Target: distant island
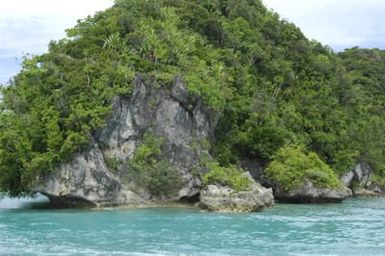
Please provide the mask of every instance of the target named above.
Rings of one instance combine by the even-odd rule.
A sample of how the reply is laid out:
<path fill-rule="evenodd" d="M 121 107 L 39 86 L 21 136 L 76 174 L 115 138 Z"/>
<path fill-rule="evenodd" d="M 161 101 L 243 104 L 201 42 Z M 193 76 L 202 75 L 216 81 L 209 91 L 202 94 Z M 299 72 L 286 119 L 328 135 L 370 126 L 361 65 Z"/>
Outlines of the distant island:
<path fill-rule="evenodd" d="M 274 201 L 297 203 L 339 202 L 353 195 L 382 195 L 385 191 L 385 52 L 381 50 L 353 48 L 338 53 L 316 41 L 308 40 L 298 28 L 264 6 L 260 0 L 193 0 L 116 0 L 113 7 L 79 21 L 75 27 L 67 30 L 67 37 L 50 43 L 48 53 L 24 59 L 21 72 L 1 89 L 2 97 L 0 119 L 0 191 L 11 197 L 43 193 L 58 207 L 140 205 L 169 202 L 197 203 L 200 207 L 213 211 L 257 211 L 274 205 Z"/>

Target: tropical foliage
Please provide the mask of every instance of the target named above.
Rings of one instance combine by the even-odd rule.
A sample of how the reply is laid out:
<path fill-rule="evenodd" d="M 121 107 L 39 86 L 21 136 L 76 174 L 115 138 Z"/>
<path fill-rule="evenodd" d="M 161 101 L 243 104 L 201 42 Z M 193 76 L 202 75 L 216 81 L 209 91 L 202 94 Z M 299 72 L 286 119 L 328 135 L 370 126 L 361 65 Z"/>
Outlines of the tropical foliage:
<path fill-rule="evenodd" d="M 313 152 L 306 154 L 299 148 L 286 146 L 280 149 L 276 154 L 273 161 L 269 165 L 266 170 L 266 176 L 278 183 L 279 187 L 287 191 L 300 188 L 306 182 L 310 182 L 315 186 L 321 188 L 337 188 L 342 186 L 336 175 L 330 167 L 326 164 Z"/>
<path fill-rule="evenodd" d="M 207 173 L 203 175 L 203 185 L 215 184 L 223 186 L 227 186 L 232 188 L 236 190 L 247 190 L 250 186 L 250 181 L 247 177 L 242 175 L 242 171 L 241 169 L 231 165 L 227 167 L 221 167 L 218 162 L 210 162 L 206 164 L 208 169 Z"/>
<path fill-rule="evenodd" d="M 144 134 L 143 142 L 136 151 L 129 165 L 129 171 L 128 176 L 140 187 L 137 189 L 145 189 L 155 196 L 171 196 L 176 194 L 179 190 L 182 184 L 182 178 L 179 172 L 173 167 L 171 163 L 162 158 L 161 149 L 163 143 L 162 139 L 158 139 L 151 134 Z"/>

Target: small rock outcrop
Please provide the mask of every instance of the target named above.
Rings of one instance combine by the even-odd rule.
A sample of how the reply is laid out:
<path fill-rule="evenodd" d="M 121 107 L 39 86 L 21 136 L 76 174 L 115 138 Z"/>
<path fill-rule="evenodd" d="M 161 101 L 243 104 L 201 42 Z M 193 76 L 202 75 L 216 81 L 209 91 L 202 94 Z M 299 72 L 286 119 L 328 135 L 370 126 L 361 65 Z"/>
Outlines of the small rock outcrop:
<path fill-rule="evenodd" d="M 374 175 L 372 168 L 368 164 L 364 163 L 359 163 L 350 170 L 343 175 L 342 175 L 340 179 L 346 186 L 352 190 L 354 196 L 377 196 L 385 193 L 385 188 L 373 179 Z"/>
<path fill-rule="evenodd" d="M 352 191 L 346 187 L 342 186 L 339 188 L 324 188 L 315 186 L 310 180 L 306 180 L 300 187 L 293 188 L 288 191 L 286 190 L 274 180 L 266 175 L 266 169 L 264 169 L 265 164 L 259 160 L 254 159 L 245 159 L 241 162 L 241 166 L 250 172 L 254 179 L 265 187 L 273 189 L 274 197 L 276 201 L 288 203 L 333 203 L 340 202 L 348 197 L 352 196 Z"/>
<path fill-rule="evenodd" d="M 274 195 L 277 200 L 281 202 L 292 203 L 337 203 L 342 201 L 348 197 L 352 196 L 351 190 L 345 187 L 337 188 L 319 188 L 315 186 L 310 181 L 306 181 L 300 188 L 289 190 L 291 191 L 285 191 L 278 187 L 275 187 L 274 191 Z"/>
<path fill-rule="evenodd" d="M 367 187 L 368 190 L 373 192 L 377 194 L 378 195 L 385 195 L 385 186 L 382 185 L 375 181 L 372 181 Z"/>
<path fill-rule="evenodd" d="M 263 187 L 258 183 L 256 183 L 250 176 L 250 186 L 248 190 L 244 191 L 238 191 L 226 186 L 214 185 L 209 185 L 204 188 L 203 189 L 200 194 L 200 201 L 199 206 L 203 209 L 211 211 L 224 212 L 255 212 L 274 205 L 274 199 L 272 189 L 268 189 Z"/>
<path fill-rule="evenodd" d="M 216 124 L 216 115 L 198 99 L 189 93 L 181 80 L 177 78 L 171 86 L 165 87 L 158 84 L 150 79 L 145 79 L 138 76 L 135 81 L 132 95 L 128 97 L 116 97 L 113 102 L 111 115 L 105 128 L 94 136 L 92 145 L 89 150 L 78 154 L 70 161 L 60 165 L 58 170 L 40 179 L 34 191 L 44 194 L 53 202 L 72 205 L 81 204 L 101 206 L 127 204 L 140 204 L 150 200 L 169 200 L 176 201 L 182 198 L 196 197 L 200 193 L 201 181 L 195 174 L 206 171 L 200 164 L 200 159 L 210 154 L 201 145 L 208 140 Z M 177 194 L 156 196 L 136 183 L 129 173 L 129 163 L 138 147 L 143 141 L 144 133 L 151 133 L 157 138 L 162 138 L 162 158 L 179 172 L 182 184 Z"/>
<path fill-rule="evenodd" d="M 368 196 L 366 197 L 377 196 L 381 194 L 382 193 L 375 192 L 375 191 L 363 188 L 358 187 L 353 189 L 352 188 L 353 195 L 356 196 Z"/>
<path fill-rule="evenodd" d="M 341 181 L 348 187 L 352 187 L 354 182 L 358 183 L 355 185 L 362 187 L 363 187 L 367 186 L 370 181 L 373 174 L 372 168 L 367 164 L 363 163 L 359 163 L 350 170 L 343 175 L 341 177 Z"/>

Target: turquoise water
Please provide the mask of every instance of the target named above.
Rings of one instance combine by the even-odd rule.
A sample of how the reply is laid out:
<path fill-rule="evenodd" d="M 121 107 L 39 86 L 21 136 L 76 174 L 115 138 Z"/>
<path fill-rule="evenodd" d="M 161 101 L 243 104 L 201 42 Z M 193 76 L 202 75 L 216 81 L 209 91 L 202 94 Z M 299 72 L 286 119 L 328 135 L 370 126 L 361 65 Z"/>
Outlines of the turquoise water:
<path fill-rule="evenodd" d="M 346 255 L 385 255 L 385 198 L 374 198 L 372 199 L 350 199 L 341 204 L 321 205 L 294 205 L 280 204 L 273 208 L 260 213 L 244 214 L 223 214 L 202 212 L 196 209 L 125 209 L 79 210 L 17 209 L 0 210 L 0 255 L 7 255 Z"/>

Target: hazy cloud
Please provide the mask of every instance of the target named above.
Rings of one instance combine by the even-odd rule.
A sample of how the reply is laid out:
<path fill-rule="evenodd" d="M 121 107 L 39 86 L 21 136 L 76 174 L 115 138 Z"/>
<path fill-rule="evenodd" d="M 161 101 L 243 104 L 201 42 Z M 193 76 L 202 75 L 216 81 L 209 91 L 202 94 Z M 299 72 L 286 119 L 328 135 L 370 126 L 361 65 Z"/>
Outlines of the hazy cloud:
<path fill-rule="evenodd" d="M 21 57 L 26 53 L 39 54 L 47 50 L 48 43 L 52 40 L 57 40 L 65 36 L 64 30 L 74 26 L 79 18 L 83 18 L 112 6 L 113 0 L 14 0 L 0 0 L 0 83 L 8 81 L 11 76 L 18 72 Z"/>

